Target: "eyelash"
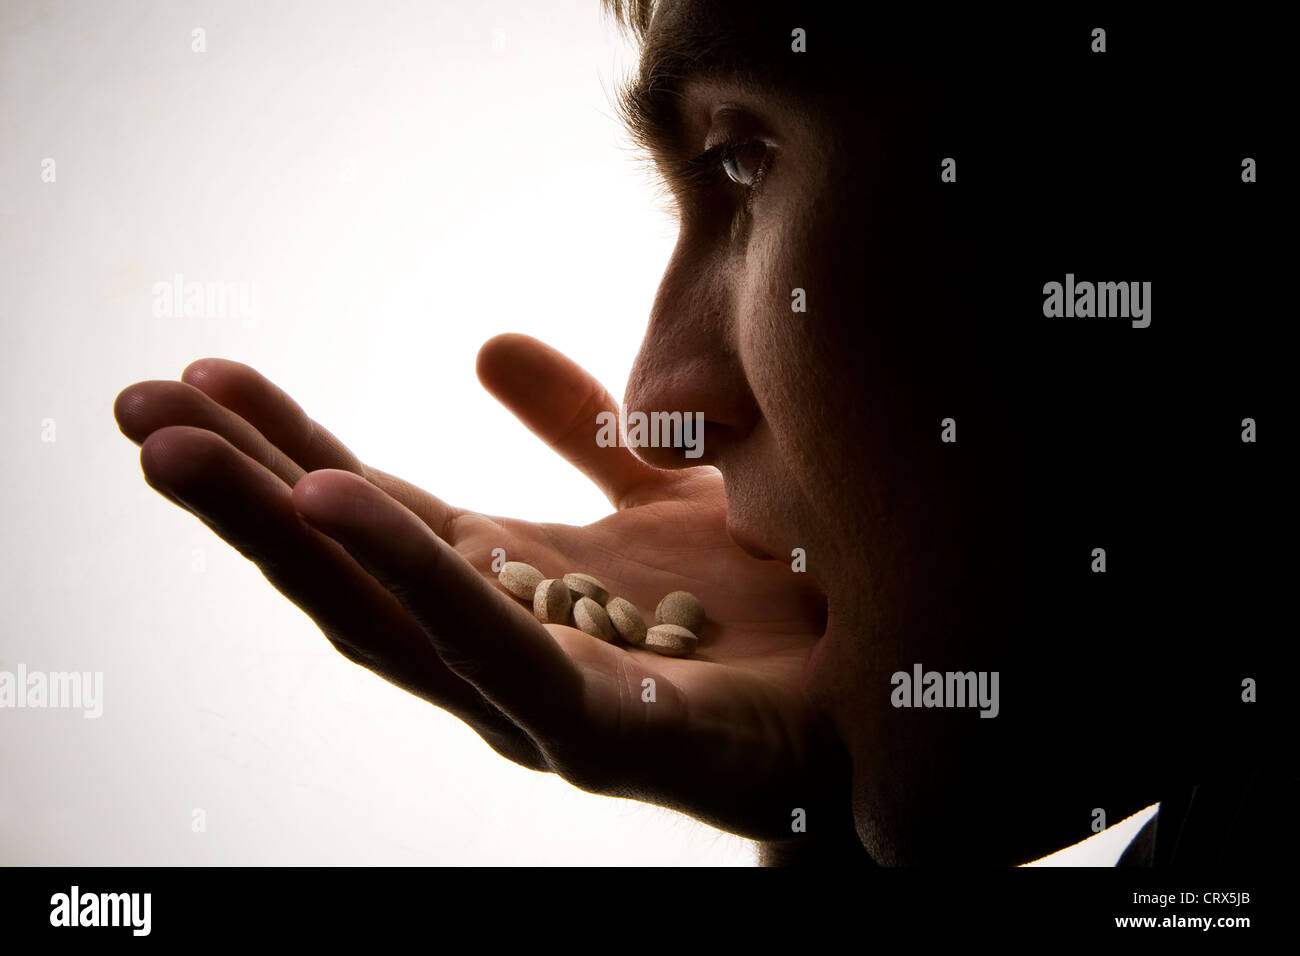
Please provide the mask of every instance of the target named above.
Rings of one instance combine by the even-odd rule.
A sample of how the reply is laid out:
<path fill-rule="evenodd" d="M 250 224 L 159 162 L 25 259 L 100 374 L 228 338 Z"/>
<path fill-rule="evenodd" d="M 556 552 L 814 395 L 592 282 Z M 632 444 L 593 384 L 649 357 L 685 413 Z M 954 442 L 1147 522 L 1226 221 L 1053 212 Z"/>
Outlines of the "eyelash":
<path fill-rule="evenodd" d="M 728 157 L 734 158 L 737 151 L 762 140 L 743 140 L 723 143 L 684 163 L 679 177 L 684 186 L 699 189 L 713 189 L 723 184 L 744 189 L 743 211 L 749 212 L 771 164 L 771 148 L 766 146 L 763 157 L 755 173 L 753 182 L 747 185 L 737 183 L 725 172 L 724 163 Z"/>

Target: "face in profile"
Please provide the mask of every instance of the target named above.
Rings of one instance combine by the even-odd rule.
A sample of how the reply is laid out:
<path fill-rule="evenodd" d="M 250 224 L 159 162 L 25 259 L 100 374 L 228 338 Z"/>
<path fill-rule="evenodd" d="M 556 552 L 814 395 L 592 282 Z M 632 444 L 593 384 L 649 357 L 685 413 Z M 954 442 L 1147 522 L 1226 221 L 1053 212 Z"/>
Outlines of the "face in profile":
<path fill-rule="evenodd" d="M 829 625 L 806 670 L 807 691 L 830 716 L 852 762 L 854 816 L 860 840 L 880 863 L 964 859 L 1022 863 L 1087 835 L 1064 824 L 1081 782 L 1130 812 L 1152 801 L 1073 749 L 1089 731 L 1070 710 L 1052 710 L 1053 693 L 1070 700 L 1069 683 L 1046 687 L 1036 669 L 1068 643 L 1045 647 L 1041 613 L 1056 592 L 1034 584 L 1039 524 L 1030 474 L 1009 454 L 1006 436 L 987 425 L 963 445 L 940 441 L 944 418 L 992 422 L 1010 390 L 1000 340 L 976 323 L 959 298 L 980 267 L 983 232 L 941 199 L 936 139 L 952 116 L 909 74 L 850 70 L 824 46 L 802 55 L 791 50 L 791 26 L 835 22 L 803 11 L 799 24 L 766 5 L 667 0 L 657 5 L 643 40 L 642 83 L 626 97 L 626 111 L 671 191 L 681 223 L 625 397 L 629 410 L 701 410 L 706 423 L 703 462 L 720 468 L 726 483 L 729 533 L 749 553 L 785 562 L 799 548 L 828 603 Z M 925 669 L 998 672 L 1018 703 L 986 721 L 970 710 L 917 710 L 891 705 L 891 675 Z M 637 454 L 661 467 L 691 466 L 679 450 L 642 448 Z"/>

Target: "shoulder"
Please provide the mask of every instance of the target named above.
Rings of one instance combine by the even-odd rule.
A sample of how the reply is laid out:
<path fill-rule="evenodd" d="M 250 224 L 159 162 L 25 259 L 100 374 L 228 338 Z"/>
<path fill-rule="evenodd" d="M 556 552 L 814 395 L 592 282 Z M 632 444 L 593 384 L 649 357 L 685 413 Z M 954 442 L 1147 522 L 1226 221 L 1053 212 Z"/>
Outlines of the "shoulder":
<path fill-rule="evenodd" d="M 1268 773 L 1243 769 L 1240 774 L 1213 776 L 1191 786 L 1172 789 L 1167 799 L 1162 799 L 1157 814 L 1138 832 L 1118 860 L 1118 867 L 1210 866 L 1250 866 L 1285 856 L 1296 847 L 1296 825 L 1289 809 L 1297 793 L 1297 774 L 1293 771 Z"/>

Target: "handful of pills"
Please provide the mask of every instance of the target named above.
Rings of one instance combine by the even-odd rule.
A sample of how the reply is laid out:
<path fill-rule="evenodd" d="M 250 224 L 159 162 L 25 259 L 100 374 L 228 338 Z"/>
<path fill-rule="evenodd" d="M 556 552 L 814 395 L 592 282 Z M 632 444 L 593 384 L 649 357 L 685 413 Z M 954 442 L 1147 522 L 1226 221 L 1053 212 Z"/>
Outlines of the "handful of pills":
<path fill-rule="evenodd" d="M 674 591 L 664 597 L 656 609 L 654 626 L 647 627 L 637 606 L 622 597 L 611 597 L 608 590 L 594 577 L 574 571 L 559 578 L 547 578 L 536 568 L 523 562 L 506 562 L 498 576 L 500 584 L 515 597 L 531 603 L 534 614 L 540 622 L 570 625 L 607 642 L 613 642 L 616 637 L 633 646 L 642 646 L 666 656 L 684 657 L 694 652 L 698 644 L 697 635 L 705 620 L 704 608 L 698 598 L 686 591 Z"/>

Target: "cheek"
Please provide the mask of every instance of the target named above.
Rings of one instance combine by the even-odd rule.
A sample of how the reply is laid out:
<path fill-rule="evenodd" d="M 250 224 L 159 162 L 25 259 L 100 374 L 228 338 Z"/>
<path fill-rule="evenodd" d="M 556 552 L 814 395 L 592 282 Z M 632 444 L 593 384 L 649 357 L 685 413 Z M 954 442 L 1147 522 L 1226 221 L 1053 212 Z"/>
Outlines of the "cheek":
<path fill-rule="evenodd" d="M 845 334 L 845 319 L 852 321 L 855 290 L 837 281 L 834 263 L 829 257 L 840 224 L 820 215 L 823 211 L 814 194 L 804 193 L 801 201 L 764 209 L 749 243 L 737 297 L 737 344 L 748 381 L 778 450 L 785 479 L 806 517 L 804 532 L 821 538 L 823 530 L 841 528 L 855 493 L 853 488 L 865 465 L 856 446 L 860 427 L 855 420 L 860 402 L 855 392 L 861 378 L 855 371 L 861 360 L 854 336 Z"/>
<path fill-rule="evenodd" d="M 808 306 L 809 291 L 823 284 L 810 268 L 808 238 L 802 224 L 776 212 L 767 217 L 770 221 L 752 235 L 744 266 L 736 316 L 740 356 L 757 399 L 774 430 L 787 431 L 777 425 L 796 424 L 814 406 L 817 356 L 816 335 L 810 333 Z"/>

